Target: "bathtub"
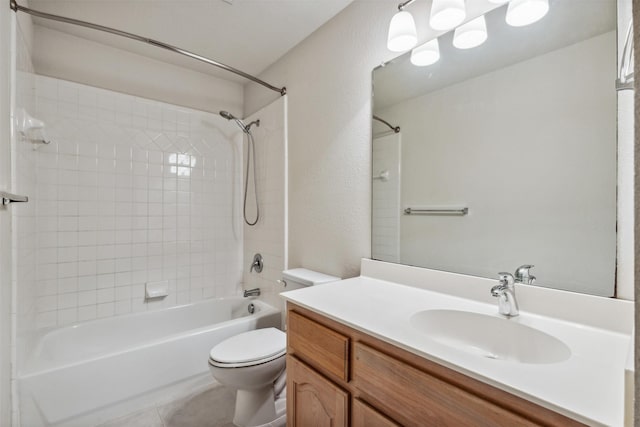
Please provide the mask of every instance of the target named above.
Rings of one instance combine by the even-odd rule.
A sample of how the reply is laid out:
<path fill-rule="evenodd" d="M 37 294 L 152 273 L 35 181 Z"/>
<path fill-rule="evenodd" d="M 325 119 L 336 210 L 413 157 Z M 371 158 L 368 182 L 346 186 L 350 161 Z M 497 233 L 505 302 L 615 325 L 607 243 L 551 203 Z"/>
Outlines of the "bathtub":
<path fill-rule="evenodd" d="M 31 416 L 22 417 L 23 423 L 37 412 L 40 423 L 44 425 L 86 425 L 90 422 L 98 422 L 118 414 L 108 408 L 120 408 L 120 412 L 135 409 L 134 404 L 142 404 L 141 398 L 193 378 L 208 376 L 208 353 L 213 346 L 228 337 L 249 330 L 268 327 L 280 327 L 281 315 L 278 310 L 260 301 L 243 298 L 212 299 L 158 311 L 140 313 L 92 321 L 52 330 L 41 337 L 18 379 L 22 408 L 29 407 Z M 254 314 L 249 313 L 249 304 L 253 304 Z M 91 418 L 92 413 L 102 415 Z"/>

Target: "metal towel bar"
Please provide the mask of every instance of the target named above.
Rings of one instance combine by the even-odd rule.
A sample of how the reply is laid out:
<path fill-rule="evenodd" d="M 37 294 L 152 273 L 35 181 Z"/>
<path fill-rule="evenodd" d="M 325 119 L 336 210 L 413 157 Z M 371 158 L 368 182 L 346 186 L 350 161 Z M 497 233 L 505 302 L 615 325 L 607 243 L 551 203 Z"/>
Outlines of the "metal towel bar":
<path fill-rule="evenodd" d="M 404 209 L 404 215 L 456 215 L 463 216 L 468 214 L 469 209 L 466 207 L 457 209 L 455 208 L 414 208 L 408 207 Z"/>

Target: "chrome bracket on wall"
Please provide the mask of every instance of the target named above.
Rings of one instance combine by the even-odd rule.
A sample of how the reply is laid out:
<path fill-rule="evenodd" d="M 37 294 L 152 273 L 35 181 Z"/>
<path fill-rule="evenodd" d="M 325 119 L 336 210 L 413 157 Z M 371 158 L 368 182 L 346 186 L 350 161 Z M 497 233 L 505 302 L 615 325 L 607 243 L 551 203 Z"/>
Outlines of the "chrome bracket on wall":
<path fill-rule="evenodd" d="M 1 204 L 4 206 L 8 205 L 12 203 L 21 203 L 28 202 L 28 197 L 26 196 L 18 195 L 6 192 L 0 192 L 0 194 Z"/>

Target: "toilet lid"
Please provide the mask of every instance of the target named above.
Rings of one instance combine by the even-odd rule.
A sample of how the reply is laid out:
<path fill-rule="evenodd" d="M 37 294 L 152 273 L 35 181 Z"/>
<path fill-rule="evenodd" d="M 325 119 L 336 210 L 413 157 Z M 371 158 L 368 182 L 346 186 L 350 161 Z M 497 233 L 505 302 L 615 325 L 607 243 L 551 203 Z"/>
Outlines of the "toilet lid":
<path fill-rule="evenodd" d="M 228 364 L 233 364 L 253 362 L 259 363 L 266 359 L 271 359 L 286 352 L 286 334 L 275 328 L 266 328 L 249 331 L 239 334 L 229 338 L 221 342 L 212 348 L 210 352 L 210 360 L 214 362 Z"/>

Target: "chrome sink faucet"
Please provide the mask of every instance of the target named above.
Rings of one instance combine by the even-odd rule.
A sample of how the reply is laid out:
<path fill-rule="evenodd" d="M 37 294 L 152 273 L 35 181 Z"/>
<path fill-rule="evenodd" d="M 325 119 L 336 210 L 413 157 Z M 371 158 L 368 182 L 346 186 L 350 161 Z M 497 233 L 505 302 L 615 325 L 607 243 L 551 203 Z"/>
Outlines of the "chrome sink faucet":
<path fill-rule="evenodd" d="M 515 275 L 515 282 L 524 284 L 531 285 L 536 281 L 536 277 L 530 274 L 530 269 L 534 267 L 534 265 L 522 265 L 516 270 Z"/>
<path fill-rule="evenodd" d="M 491 295 L 495 297 L 499 298 L 499 313 L 509 317 L 514 317 L 519 315 L 519 310 L 515 295 L 515 289 L 514 285 L 515 281 L 514 277 L 510 273 L 500 272 L 499 275 L 499 283 L 491 288 Z"/>

